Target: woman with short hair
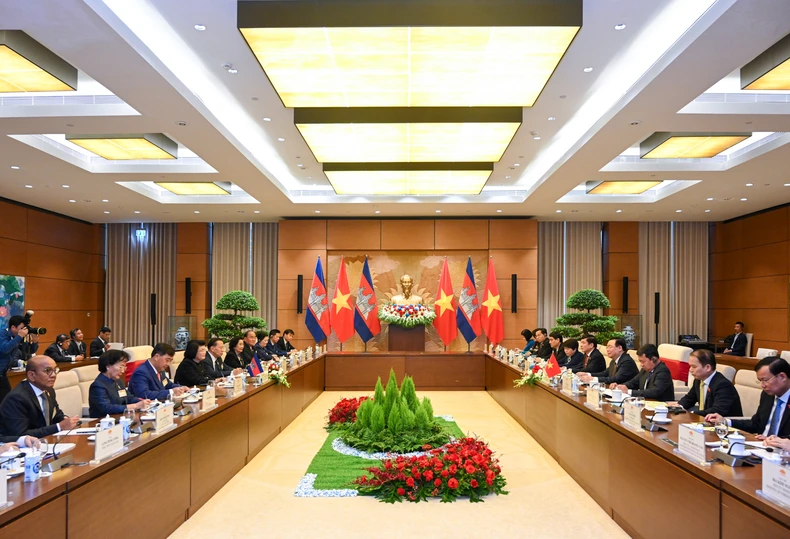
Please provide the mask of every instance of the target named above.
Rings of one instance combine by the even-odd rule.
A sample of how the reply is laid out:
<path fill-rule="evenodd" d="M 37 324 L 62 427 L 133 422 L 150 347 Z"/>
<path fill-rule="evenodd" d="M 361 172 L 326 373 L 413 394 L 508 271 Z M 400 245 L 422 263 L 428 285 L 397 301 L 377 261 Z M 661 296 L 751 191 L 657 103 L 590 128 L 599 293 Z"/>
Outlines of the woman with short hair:
<path fill-rule="evenodd" d="M 122 350 L 108 350 L 99 357 L 98 366 L 100 373 L 89 388 L 89 404 L 90 418 L 100 418 L 106 415 L 122 414 L 126 410 L 139 410 L 147 407 L 151 401 L 140 399 L 131 394 L 124 384 L 126 364 L 130 357 L 128 353 Z"/>

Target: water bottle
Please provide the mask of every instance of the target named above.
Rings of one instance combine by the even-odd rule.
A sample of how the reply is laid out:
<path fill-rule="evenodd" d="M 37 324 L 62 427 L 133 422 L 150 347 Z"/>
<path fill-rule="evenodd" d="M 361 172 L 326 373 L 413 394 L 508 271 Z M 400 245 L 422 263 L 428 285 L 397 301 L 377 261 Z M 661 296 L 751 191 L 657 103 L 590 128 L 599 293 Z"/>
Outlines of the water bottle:
<path fill-rule="evenodd" d="M 578 380 L 576 376 L 571 372 L 572 382 L 572 394 L 576 395 L 579 391 L 578 384 Z"/>

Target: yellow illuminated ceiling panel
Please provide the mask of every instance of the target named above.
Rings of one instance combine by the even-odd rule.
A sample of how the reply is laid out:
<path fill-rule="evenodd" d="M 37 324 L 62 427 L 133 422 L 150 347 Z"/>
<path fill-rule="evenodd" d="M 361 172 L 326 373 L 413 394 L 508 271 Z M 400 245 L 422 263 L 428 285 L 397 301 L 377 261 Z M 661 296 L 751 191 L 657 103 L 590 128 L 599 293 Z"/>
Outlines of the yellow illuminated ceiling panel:
<path fill-rule="evenodd" d="M 662 183 L 661 181 L 604 181 L 599 183 L 587 191 L 588 194 L 601 195 L 630 195 L 641 194 L 650 189 Z"/>
<path fill-rule="evenodd" d="M 578 31 L 577 26 L 513 27 L 425 27 L 328 28 L 240 28 L 241 32 L 284 103 L 288 107 L 345 107 L 532 106 Z"/>
<path fill-rule="evenodd" d="M 672 136 L 641 157 L 645 159 L 667 159 L 690 158 L 711 158 L 748 138 L 750 134 L 722 136 Z"/>
<path fill-rule="evenodd" d="M 498 162 L 521 124 L 509 122 L 497 123 L 403 123 L 331 124 L 297 124 L 298 129 L 319 162 Z"/>
<path fill-rule="evenodd" d="M 230 195 L 229 191 L 212 182 L 154 182 L 159 186 L 177 195 L 187 196 L 196 195 Z"/>
<path fill-rule="evenodd" d="M 445 171 L 437 170 L 425 171 L 324 171 L 337 195 L 475 195 L 480 193 L 491 173 L 490 170 Z"/>
<path fill-rule="evenodd" d="M 67 137 L 68 141 L 84 148 L 107 160 L 145 160 L 176 159 L 175 151 L 171 154 L 143 137 L 135 138 L 91 138 Z"/>
<path fill-rule="evenodd" d="M 790 58 L 783 62 L 748 85 L 743 89 L 754 90 L 790 90 Z"/>
<path fill-rule="evenodd" d="M 7 46 L 0 44 L 0 93 L 19 92 L 39 92 L 62 91 L 73 91 L 72 87 L 25 58 Z"/>

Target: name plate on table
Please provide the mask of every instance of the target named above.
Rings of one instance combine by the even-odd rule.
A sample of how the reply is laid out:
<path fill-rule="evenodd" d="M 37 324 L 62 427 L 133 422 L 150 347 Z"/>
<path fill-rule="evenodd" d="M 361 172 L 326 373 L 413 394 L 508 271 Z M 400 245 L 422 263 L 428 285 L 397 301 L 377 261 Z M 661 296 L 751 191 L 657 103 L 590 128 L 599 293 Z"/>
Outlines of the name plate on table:
<path fill-rule="evenodd" d="M 572 378 L 567 376 L 563 376 L 562 379 L 562 392 L 563 392 L 569 395 L 572 394 Z"/>
<path fill-rule="evenodd" d="M 587 395 L 586 404 L 590 407 L 597 410 L 600 409 L 599 400 L 600 402 L 600 394 L 599 390 L 588 387 L 587 391 Z"/>
<path fill-rule="evenodd" d="M 627 402 L 623 404 L 624 414 L 624 421 L 625 425 L 633 429 L 641 430 L 641 416 L 642 408 L 633 404 Z"/>
<path fill-rule="evenodd" d="M 215 388 L 213 387 L 207 387 L 202 394 L 201 411 L 206 411 L 211 409 L 215 407 L 216 403 Z"/>
<path fill-rule="evenodd" d="M 687 424 L 680 424 L 678 431 L 678 452 L 698 463 L 705 463 L 707 459 L 705 441 L 705 435 L 703 430 L 698 430 L 691 425 Z"/>
<path fill-rule="evenodd" d="M 174 410 L 173 406 L 165 405 L 157 409 L 155 413 L 154 430 L 155 434 L 160 434 L 174 425 Z"/>
<path fill-rule="evenodd" d="M 757 492 L 775 503 L 784 507 L 790 509 L 790 467 L 781 465 L 779 461 L 768 459 L 763 459 L 762 464 L 763 468 L 762 473 L 762 491 Z"/>
<path fill-rule="evenodd" d="M 235 377 L 234 379 L 233 386 L 233 390 L 232 394 L 234 397 L 242 394 L 243 392 L 243 381 L 241 377 Z"/>
<path fill-rule="evenodd" d="M 123 428 L 120 424 L 109 429 L 101 430 L 96 433 L 94 457 L 94 461 L 99 462 L 123 450 L 124 446 L 123 441 Z"/>
<path fill-rule="evenodd" d="M 7 469 L 0 469 L 0 508 L 5 507 L 8 503 L 7 496 L 8 492 L 7 485 Z"/>

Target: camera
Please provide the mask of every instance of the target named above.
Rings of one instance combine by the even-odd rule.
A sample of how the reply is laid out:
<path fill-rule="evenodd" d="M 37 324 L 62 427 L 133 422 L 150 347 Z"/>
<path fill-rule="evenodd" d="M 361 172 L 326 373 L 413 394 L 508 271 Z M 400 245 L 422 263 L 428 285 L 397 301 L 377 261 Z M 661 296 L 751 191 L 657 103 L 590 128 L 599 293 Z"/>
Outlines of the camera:
<path fill-rule="evenodd" d="M 38 335 L 43 335 L 47 333 L 47 329 L 42 327 L 34 327 L 30 326 L 31 319 L 35 311 L 29 310 L 25 313 L 23 321 L 25 326 L 28 330 L 29 334 Z"/>

